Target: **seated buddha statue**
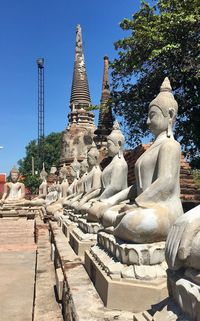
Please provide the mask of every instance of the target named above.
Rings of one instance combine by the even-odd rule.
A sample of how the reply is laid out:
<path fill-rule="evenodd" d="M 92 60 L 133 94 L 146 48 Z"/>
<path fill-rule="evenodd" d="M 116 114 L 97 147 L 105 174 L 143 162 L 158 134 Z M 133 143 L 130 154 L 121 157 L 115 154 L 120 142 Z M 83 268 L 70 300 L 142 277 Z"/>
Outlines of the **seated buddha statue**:
<path fill-rule="evenodd" d="M 138 243 L 148 243 L 166 240 L 170 228 L 175 221 L 183 212 L 180 196 L 179 178 L 181 153 L 180 144 L 174 139 L 172 130 L 176 117 L 178 109 L 178 105 L 173 95 L 169 79 L 166 77 L 160 88 L 160 92 L 154 100 L 150 103 L 149 108 L 147 123 L 150 129 L 155 136 L 155 140 L 146 152 L 141 155 L 137 161 L 135 167 L 136 185 L 130 187 L 106 200 L 110 204 L 110 208 L 104 212 L 101 219 L 102 223 L 105 227 L 112 226 L 110 230 L 114 235 L 122 240 Z M 111 207 L 111 205 L 119 204 L 120 202 L 131 198 L 132 204 L 127 205 L 123 205 L 126 210 L 118 211 L 115 206 Z"/>
<path fill-rule="evenodd" d="M 48 187 L 47 182 L 47 177 L 48 175 L 46 171 L 45 170 L 44 166 L 43 164 L 43 168 L 40 174 L 40 178 L 42 181 L 42 182 L 39 187 L 39 193 L 38 198 L 40 198 L 45 199 L 45 198 L 47 194 Z"/>
<path fill-rule="evenodd" d="M 67 168 L 64 164 L 60 170 L 58 180 L 56 186 L 55 184 L 55 189 L 56 189 L 58 193 L 58 197 L 55 201 L 50 204 L 47 204 L 50 202 L 46 201 L 46 210 L 48 214 L 54 214 L 60 212 L 62 212 L 63 208 L 63 204 L 62 203 L 67 194 L 67 190 L 69 185 L 66 177 L 67 175 Z"/>
<path fill-rule="evenodd" d="M 106 200 L 113 195 L 126 188 L 127 188 L 127 179 L 128 167 L 123 155 L 123 146 L 125 141 L 122 133 L 119 126 L 118 122 L 114 122 L 113 129 L 111 133 L 107 138 L 107 144 L 108 154 L 112 159 L 109 165 L 103 170 L 101 178 L 101 189 L 99 197 L 90 201 L 91 205 L 88 210 L 88 215 L 87 220 L 93 222 L 99 221 L 101 213 L 100 209 Z"/>
<path fill-rule="evenodd" d="M 77 203 L 73 205 L 75 209 L 81 212 L 85 212 L 89 208 L 91 204 L 87 203 L 92 199 L 98 197 L 101 191 L 101 175 L 102 173 L 99 164 L 99 152 L 95 144 L 93 144 L 89 149 L 87 154 L 88 172 L 87 176 L 84 182 L 84 192 L 81 198 Z"/>
<path fill-rule="evenodd" d="M 74 197 L 77 191 L 77 184 L 79 179 L 80 167 L 80 163 L 78 162 L 76 157 L 75 157 L 73 162 L 70 165 L 70 173 L 72 178 L 72 182 L 69 186 L 67 191 L 67 195 L 63 200 L 63 206 L 67 206 L 69 200 Z"/>
<path fill-rule="evenodd" d="M 25 196 L 25 186 L 23 183 L 19 182 L 19 174 L 20 176 L 18 169 L 15 167 L 13 167 L 10 173 L 10 177 L 11 181 L 4 184 L 4 190 L 3 195 L 1 201 L 2 206 L 4 204 L 17 205 L 22 201 L 24 200 Z"/>
<path fill-rule="evenodd" d="M 85 185 L 85 181 L 87 178 L 89 165 L 88 167 L 87 158 L 86 156 L 85 159 L 81 162 L 80 163 L 80 177 L 78 181 L 77 182 L 76 192 L 72 198 L 68 200 L 65 204 L 70 207 L 73 207 L 73 203 L 74 205 L 82 196 L 84 192 Z"/>

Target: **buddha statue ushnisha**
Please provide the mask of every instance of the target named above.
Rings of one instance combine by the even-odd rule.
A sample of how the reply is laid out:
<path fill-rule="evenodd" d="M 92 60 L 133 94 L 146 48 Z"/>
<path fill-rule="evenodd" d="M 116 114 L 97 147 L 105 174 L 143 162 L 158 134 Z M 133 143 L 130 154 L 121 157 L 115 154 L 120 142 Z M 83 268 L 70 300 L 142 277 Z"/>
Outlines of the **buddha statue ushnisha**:
<path fill-rule="evenodd" d="M 23 200 L 24 200 L 25 196 L 25 185 L 17 180 L 19 180 L 19 178 L 20 174 L 17 168 L 15 166 L 11 169 L 10 176 L 11 182 L 8 182 L 4 184 L 4 190 L 3 195 L 1 200 L 1 204 L 11 204 L 13 205 L 17 204 Z"/>
<path fill-rule="evenodd" d="M 101 178 L 101 189 L 100 196 L 96 199 L 92 200 L 90 208 L 88 210 L 88 214 L 87 221 L 99 221 L 102 214 L 102 208 L 104 209 L 108 198 L 114 195 L 127 187 L 127 180 L 128 166 L 124 158 L 123 153 L 123 147 L 125 140 L 117 121 L 115 121 L 112 132 L 107 138 L 107 144 L 108 154 L 112 159 L 109 165 L 103 170 Z"/>
<path fill-rule="evenodd" d="M 166 240 L 170 228 L 175 221 L 183 212 L 180 197 L 179 177 L 180 169 L 180 161 L 181 153 L 180 144 L 174 139 L 172 130 L 176 117 L 178 109 L 178 105 L 173 95 L 169 79 L 165 78 L 160 88 L 160 92 L 154 100 L 150 103 L 149 108 L 147 123 L 150 129 L 155 136 L 155 140 L 148 150 L 138 158 L 135 166 L 136 186 L 132 186 L 108 199 L 107 202 L 113 205 L 119 204 L 123 200 L 131 199 L 133 203 L 124 207 L 128 208 L 120 213 L 114 206 L 105 211 L 102 218 L 102 223 L 105 227 L 114 226 L 109 230 L 117 237 L 123 240 L 138 243 L 148 243 Z"/>

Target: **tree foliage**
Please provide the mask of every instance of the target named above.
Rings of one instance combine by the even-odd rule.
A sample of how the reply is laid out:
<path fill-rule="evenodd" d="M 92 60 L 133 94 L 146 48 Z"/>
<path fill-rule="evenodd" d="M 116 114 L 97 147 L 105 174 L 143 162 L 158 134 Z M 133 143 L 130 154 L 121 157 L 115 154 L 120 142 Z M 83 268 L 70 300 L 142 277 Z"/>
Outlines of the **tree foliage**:
<path fill-rule="evenodd" d="M 112 98 L 114 110 L 119 114 L 124 116 L 128 131 L 128 135 L 130 146 L 142 141 L 140 140 L 149 134 L 146 124 L 148 106 L 151 100 L 158 94 L 160 86 L 165 76 L 169 77 L 177 101 L 179 105 L 179 110 L 175 130 L 176 136 L 179 140 L 185 152 L 190 154 L 193 159 L 197 156 L 200 145 L 200 44 L 200 4 L 199 0 L 158 0 L 152 2 L 156 4 L 151 6 L 148 2 L 142 1 L 140 10 L 134 14 L 131 19 L 124 19 L 120 24 L 121 28 L 128 33 L 127 37 L 115 43 L 115 48 L 118 52 L 118 58 L 112 62 L 112 73 L 113 81 Z"/>
<path fill-rule="evenodd" d="M 40 183 L 39 173 L 42 169 L 43 163 L 42 165 L 42 160 L 39 160 L 38 153 L 38 144 L 36 140 L 32 140 L 26 147 L 26 156 L 22 159 L 18 161 L 19 169 L 20 173 L 24 176 L 24 182 L 26 186 L 30 189 L 32 193 L 35 193 Z M 61 153 L 61 143 L 62 133 L 52 133 L 45 137 L 43 142 L 44 148 L 44 159 L 45 169 L 48 173 L 53 164 L 58 167 Z M 34 162 L 35 174 L 33 177 L 32 172 L 32 157 L 34 158 Z"/>

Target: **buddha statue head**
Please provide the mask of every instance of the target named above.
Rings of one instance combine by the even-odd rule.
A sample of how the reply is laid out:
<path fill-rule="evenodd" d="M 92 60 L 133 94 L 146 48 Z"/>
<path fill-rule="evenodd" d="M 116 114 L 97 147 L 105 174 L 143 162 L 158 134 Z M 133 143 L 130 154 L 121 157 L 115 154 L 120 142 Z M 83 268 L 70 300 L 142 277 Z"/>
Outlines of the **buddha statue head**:
<path fill-rule="evenodd" d="M 87 160 L 87 153 L 83 161 L 81 162 L 80 167 L 80 171 L 81 175 L 82 175 L 88 172 L 89 166 Z"/>
<path fill-rule="evenodd" d="M 116 120 L 113 125 L 113 128 L 111 133 L 107 138 L 107 142 L 108 156 L 114 157 L 114 156 L 118 154 L 120 159 L 123 150 L 123 146 L 125 142 L 124 136 L 121 131 L 120 128 L 119 124 Z"/>
<path fill-rule="evenodd" d="M 163 132 L 166 132 L 167 137 L 173 137 L 172 129 L 175 121 L 178 110 L 178 105 L 173 95 L 172 90 L 169 79 L 166 77 L 163 82 L 160 88 L 160 93 L 155 97 L 157 98 L 153 99 L 149 106 L 149 110 L 147 123 L 150 129 L 156 137 Z"/>
<path fill-rule="evenodd" d="M 70 166 L 71 170 L 71 174 L 73 178 L 79 178 L 80 168 L 80 164 L 77 160 L 76 155 L 74 158 L 74 161 L 72 162 Z"/>
<path fill-rule="evenodd" d="M 66 179 L 67 175 L 68 172 L 67 167 L 64 163 L 61 169 L 60 168 L 59 177 L 61 177 L 64 181 Z"/>
<path fill-rule="evenodd" d="M 45 167 L 43 162 L 43 168 L 41 172 L 40 173 L 40 178 L 42 181 L 46 180 L 48 175 L 46 171 L 45 172 Z"/>
<path fill-rule="evenodd" d="M 19 172 L 17 168 L 16 167 L 15 165 L 11 170 L 10 173 L 11 180 L 14 184 L 15 183 L 18 181 L 20 173 Z"/>
<path fill-rule="evenodd" d="M 88 148 L 87 157 L 87 162 L 90 168 L 99 164 L 99 152 L 97 148 L 95 143 L 93 141 L 93 143 L 89 149 Z"/>

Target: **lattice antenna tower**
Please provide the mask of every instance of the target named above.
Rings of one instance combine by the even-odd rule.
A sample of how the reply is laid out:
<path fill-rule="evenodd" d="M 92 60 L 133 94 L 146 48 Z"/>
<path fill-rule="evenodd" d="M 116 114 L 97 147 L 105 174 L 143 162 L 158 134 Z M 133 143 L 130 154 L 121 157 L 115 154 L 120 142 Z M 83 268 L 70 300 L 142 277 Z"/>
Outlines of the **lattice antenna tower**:
<path fill-rule="evenodd" d="M 36 61 L 38 68 L 38 152 L 39 164 L 42 164 L 44 160 L 44 59 L 42 58 L 38 58 Z"/>

